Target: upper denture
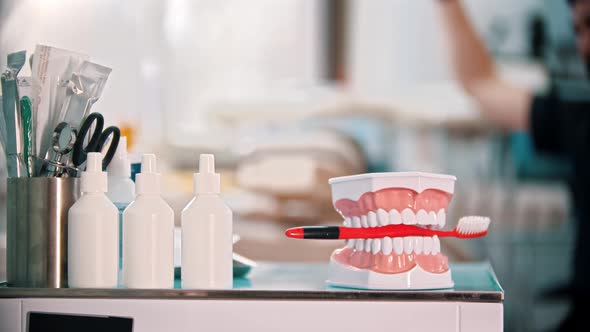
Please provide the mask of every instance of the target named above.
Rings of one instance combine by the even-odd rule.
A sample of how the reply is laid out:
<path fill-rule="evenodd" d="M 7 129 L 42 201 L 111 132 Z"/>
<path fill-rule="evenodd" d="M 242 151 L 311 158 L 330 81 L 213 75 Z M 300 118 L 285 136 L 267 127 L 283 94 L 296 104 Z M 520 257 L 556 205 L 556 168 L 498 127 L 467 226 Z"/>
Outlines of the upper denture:
<path fill-rule="evenodd" d="M 451 200 L 452 194 L 435 189 L 428 189 L 420 193 L 418 193 L 410 189 L 402 188 L 388 188 L 373 192 L 366 192 L 356 201 L 348 199 L 343 199 L 337 200 L 334 204 L 336 210 L 346 217 L 366 216 L 371 212 L 377 213 L 380 209 L 388 212 L 395 209 L 401 213 L 407 209 L 411 210 L 415 214 L 422 210 L 427 213 L 433 212 L 434 214 L 438 213 L 442 208 L 446 210 Z"/>
<path fill-rule="evenodd" d="M 401 211 L 405 208 L 414 208 L 415 197 L 419 194 L 410 189 L 398 188 L 389 188 L 387 189 L 383 189 L 376 192 L 370 192 L 363 194 L 359 200 L 359 202 L 365 200 L 372 200 L 377 208 L 382 208 L 388 211 L 394 209 Z M 365 204 L 367 207 L 369 204 Z"/>

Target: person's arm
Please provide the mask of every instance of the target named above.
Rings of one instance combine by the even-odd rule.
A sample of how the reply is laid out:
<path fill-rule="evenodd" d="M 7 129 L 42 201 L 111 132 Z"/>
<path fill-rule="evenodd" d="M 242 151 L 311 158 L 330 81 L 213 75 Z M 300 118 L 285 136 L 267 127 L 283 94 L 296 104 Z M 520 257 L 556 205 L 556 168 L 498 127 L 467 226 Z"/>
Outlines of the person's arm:
<path fill-rule="evenodd" d="M 506 82 L 499 78 L 495 70 L 493 60 L 482 42 L 478 37 L 474 28 L 469 21 L 459 0 L 436 0 L 441 13 L 444 28 L 447 34 L 452 66 L 457 77 L 465 91 L 477 101 L 483 114 L 500 126 L 514 130 L 529 130 L 529 117 L 532 95 L 530 91 Z"/>

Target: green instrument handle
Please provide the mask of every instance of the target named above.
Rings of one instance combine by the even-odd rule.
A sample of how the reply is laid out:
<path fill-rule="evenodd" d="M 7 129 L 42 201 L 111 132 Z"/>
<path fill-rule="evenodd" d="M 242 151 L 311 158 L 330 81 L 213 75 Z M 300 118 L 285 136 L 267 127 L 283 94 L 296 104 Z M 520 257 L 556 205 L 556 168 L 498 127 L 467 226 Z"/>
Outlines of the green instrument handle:
<path fill-rule="evenodd" d="M 20 100 L 20 112 L 21 122 L 23 129 L 23 138 L 24 146 L 23 157 L 28 177 L 32 176 L 33 172 L 33 144 L 32 146 L 33 139 L 32 116 L 32 104 L 30 98 L 24 95 Z"/>

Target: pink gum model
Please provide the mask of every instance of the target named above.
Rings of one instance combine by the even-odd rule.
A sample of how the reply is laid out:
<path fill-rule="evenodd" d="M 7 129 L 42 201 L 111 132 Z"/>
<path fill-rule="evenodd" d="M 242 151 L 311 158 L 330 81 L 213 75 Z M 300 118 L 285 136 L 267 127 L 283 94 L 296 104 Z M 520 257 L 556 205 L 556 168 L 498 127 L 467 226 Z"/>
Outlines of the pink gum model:
<path fill-rule="evenodd" d="M 413 172 L 411 173 L 382 173 L 364 174 L 330 179 L 334 208 L 344 217 L 344 225 L 351 227 L 373 228 L 381 226 L 403 224 L 439 229 L 446 224 L 446 213 L 454 190 L 455 176 Z M 442 252 L 439 237 L 408 236 L 392 238 L 388 237 L 373 239 L 348 239 L 345 247 L 332 253 L 330 282 L 335 285 L 362 288 L 410 289 L 448 288 L 453 285 L 448 264 L 448 258 Z"/>

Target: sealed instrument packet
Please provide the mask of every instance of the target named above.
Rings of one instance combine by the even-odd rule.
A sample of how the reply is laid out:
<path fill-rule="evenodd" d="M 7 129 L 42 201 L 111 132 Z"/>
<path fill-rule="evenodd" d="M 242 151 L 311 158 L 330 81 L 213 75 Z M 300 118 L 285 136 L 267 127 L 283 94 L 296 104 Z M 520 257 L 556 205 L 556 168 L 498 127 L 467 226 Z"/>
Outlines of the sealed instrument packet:
<path fill-rule="evenodd" d="M 50 147 L 51 141 L 51 134 L 58 122 L 59 114 L 57 114 L 61 107 L 65 99 L 65 84 L 71 78 L 73 73 L 79 69 L 83 61 L 88 59 L 87 55 L 63 49 L 42 45 L 36 45 L 32 63 L 32 72 L 33 82 L 32 91 L 33 113 L 33 122 L 36 128 L 35 132 L 36 156 L 45 156 Z"/>

